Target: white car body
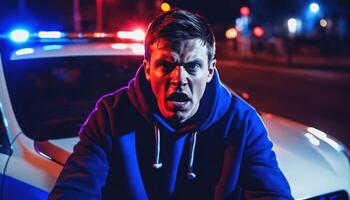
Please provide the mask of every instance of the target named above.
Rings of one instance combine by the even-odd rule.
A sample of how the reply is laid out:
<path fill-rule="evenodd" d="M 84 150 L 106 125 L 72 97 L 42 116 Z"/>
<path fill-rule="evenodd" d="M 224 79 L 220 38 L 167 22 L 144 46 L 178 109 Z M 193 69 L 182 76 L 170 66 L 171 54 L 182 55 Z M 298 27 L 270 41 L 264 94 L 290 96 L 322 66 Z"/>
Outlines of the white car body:
<path fill-rule="evenodd" d="M 339 197 L 347 199 L 350 192 L 350 172 L 349 159 L 346 155 L 346 149 L 339 141 L 316 129 L 267 113 L 262 113 L 261 116 L 269 131 L 269 136 L 273 142 L 279 165 L 290 184 L 293 197 L 297 199 L 305 199 L 327 195 L 344 195 Z M 11 144 L 11 154 L 0 153 L 0 185 L 3 199 L 42 199 L 46 199 L 47 195 L 52 189 L 66 159 L 73 150 L 73 146 L 78 142 L 78 137 L 43 141 L 36 141 L 27 136 L 22 130 L 13 107 L 8 90 L 4 70 L 4 65 L 0 60 L 0 105 L 7 136 Z M 90 44 L 61 44 L 52 50 L 43 50 L 43 46 L 20 49 L 9 55 L 11 60 L 34 59 L 53 57 L 98 56 L 108 55 L 123 56 L 142 56 L 143 48 L 141 44 L 92 43 Z"/>

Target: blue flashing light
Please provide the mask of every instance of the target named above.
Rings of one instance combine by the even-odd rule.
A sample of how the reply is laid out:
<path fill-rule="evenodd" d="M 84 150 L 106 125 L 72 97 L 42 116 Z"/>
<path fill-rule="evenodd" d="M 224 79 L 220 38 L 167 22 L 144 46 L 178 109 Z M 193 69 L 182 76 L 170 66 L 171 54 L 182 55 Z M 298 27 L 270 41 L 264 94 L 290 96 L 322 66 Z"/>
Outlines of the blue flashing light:
<path fill-rule="evenodd" d="M 32 48 L 25 48 L 18 50 L 14 53 L 19 56 L 22 55 L 30 54 L 34 53 L 34 49 Z"/>
<path fill-rule="evenodd" d="M 20 29 L 19 29 L 12 31 L 10 34 L 10 39 L 15 42 L 20 43 L 24 42 L 28 40 L 30 35 L 28 34 L 30 33 L 26 30 Z"/>
<path fill-rule="evenodd" d="M 41 31 L 38 33 L 38 37 L 41 38 L 60 38 L 64 35 L 61 32 L 57 31 Z"/>

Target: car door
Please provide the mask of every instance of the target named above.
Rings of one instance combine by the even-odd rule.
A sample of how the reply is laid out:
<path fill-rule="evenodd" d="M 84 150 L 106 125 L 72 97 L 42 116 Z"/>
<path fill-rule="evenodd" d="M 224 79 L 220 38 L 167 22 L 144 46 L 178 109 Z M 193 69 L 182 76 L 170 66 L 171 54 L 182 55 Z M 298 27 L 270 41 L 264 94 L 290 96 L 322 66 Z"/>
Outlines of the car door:
<path fill-rule="evenodd" d="M 11 154 L 11 147 L 9 139 L 6 131 L 5 122 L 3 118 L 1 111 L 0 113 L 0 199 L 2 199 L 3 195 L 3 182 L 6 166 L 9 158 Z"/>

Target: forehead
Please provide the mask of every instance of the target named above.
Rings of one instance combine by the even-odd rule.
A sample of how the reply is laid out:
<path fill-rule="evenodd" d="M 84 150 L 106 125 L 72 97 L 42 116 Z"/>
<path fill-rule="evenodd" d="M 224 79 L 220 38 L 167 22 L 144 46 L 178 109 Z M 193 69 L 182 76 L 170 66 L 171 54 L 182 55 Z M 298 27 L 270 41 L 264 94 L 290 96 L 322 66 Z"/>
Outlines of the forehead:
<path fill-rule="evenodd" d="M 202 59 L 200 60 L 207 61 L 208 59 L 208 50 L 206 46 L 202 40 L 200 39 L 191 39 L 178 41 L 174 41 L 170 42 L 169 40 L 163 39 L 159 39 L 152 44 L 150 48 L 151 59 L 164 59 L 176 61 L 185 61 L 197 59 Z"/>

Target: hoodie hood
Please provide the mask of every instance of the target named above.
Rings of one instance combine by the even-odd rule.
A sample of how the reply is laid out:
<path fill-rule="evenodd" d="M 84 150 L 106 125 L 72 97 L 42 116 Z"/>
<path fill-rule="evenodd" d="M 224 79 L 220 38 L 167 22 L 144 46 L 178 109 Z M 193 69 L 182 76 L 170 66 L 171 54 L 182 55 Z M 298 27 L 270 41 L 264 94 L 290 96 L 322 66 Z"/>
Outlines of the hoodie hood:
<path fill-rule="evenodd" d="M 196 131 L 199 132 L 205 130 L 221 118 L 228 110 L 231 99 L 231 95 L 220 81 L 216 68 L 212 80 L 207 85 L 196 114 L 178 127 L 172 126 L 161 114 L 157 105 L 156 98 L 153 93 L 149 82 L 146 78 L 143 66 L 142 64 L 137 71 L 135 77 L 129 83 L 129 88 L 128 92 L 131 102 L 138 111 L 147 121 L 153 125 L 155 125 L 169 133 L 175 133 L 192 132 Z"/>

